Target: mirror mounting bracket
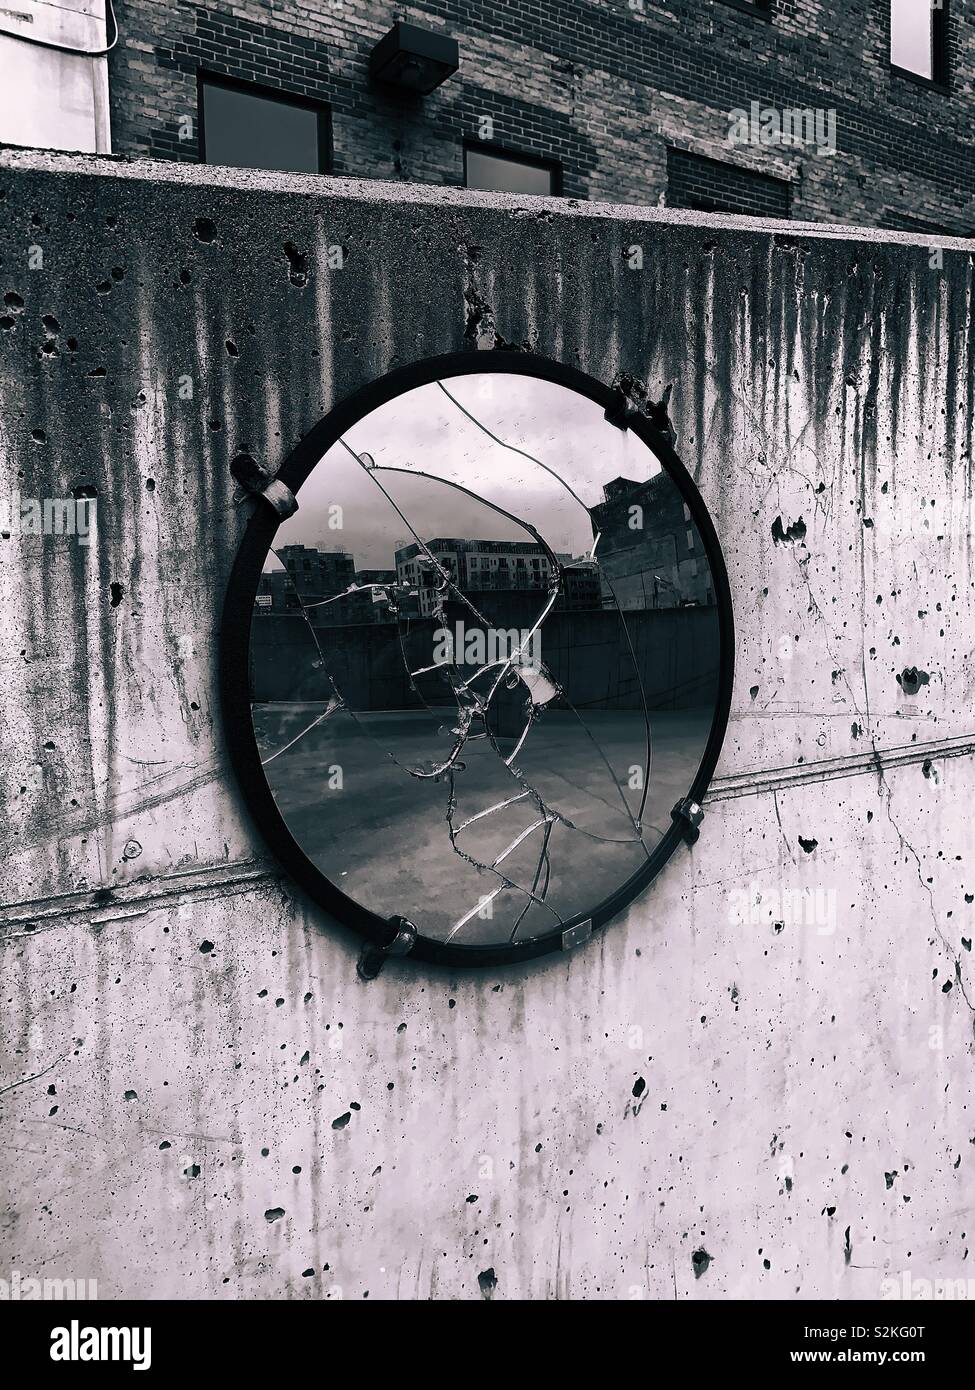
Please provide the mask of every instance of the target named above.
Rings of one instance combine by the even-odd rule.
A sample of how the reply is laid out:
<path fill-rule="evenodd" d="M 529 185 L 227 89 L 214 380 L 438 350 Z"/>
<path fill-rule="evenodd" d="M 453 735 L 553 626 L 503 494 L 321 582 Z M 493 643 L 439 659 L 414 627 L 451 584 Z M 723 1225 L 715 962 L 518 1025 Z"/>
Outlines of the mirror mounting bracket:
<path fill-rule="evenodd" d="M 704 811 L 700 804 L 690 798 L 685 798 L 674 806 L 671 813 L 672 819 L 676 822 L 681 823 L 683 838 L 689 845 L 693 845 L 698 840 L 700 832 L 699 828 L 704 818 Z"/>
<path fill-rule="evenodd" d="M 592 936 L 592 919 L 588 918 L 562 932 L 561 945 L 563 950 L 570 950 L 582 944 Z"/>
<path fill-rule="evenodd" d="M 417 938 L 417 927 L 405 917 L 392 917 L 389 925 L 395 931 L 389 941 L 384 944 L 369 942 L 362 949 L 357 964 L 357 973 L 361 979 L 367 981 L 375 979 L 379 974 L 387 958 L 407 955 L 412 950 Z"/>
<path fill-rule="evenodd" d="M 631 421 L 642 413 L 631 399 L 620 389 L 614 393 L 616 398 L 612 404 L 607 406 L 604 412 L 604 417 L 608 423 L 624 432 L 628 430 Z"/>
<path fill-rule="evenodd" d="M 298 510 L 298 503 L 293 491 L 276 477 L 267 475 L 249 454 L 237 454 L 230 464 L 230 471 L 236 482 L 252 495 L 261 498 L 271 506 L 281 520 L 287 519 Z"/>

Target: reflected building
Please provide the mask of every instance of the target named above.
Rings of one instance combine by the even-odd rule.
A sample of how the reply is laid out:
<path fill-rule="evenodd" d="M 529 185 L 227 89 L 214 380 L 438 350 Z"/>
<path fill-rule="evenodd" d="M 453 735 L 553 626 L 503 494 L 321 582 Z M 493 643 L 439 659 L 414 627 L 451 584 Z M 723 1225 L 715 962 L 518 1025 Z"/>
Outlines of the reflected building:
<path fill-rule="evenodd" d="M 353 708 L 369 711 L 449 705 L 455 696 L 440 676 L 419 691 L 409 674 L 437 665 L 436 650 L 445 630 L 454 634 L 461 665 L 471 676 L 482 661 L 468 653 L 457 627 L 475 632 L 486 624 L 491 641 L 500 634 L 533 643 L 532 653 L 578 710 L 600 711 L 704 709 L 713 700 L 716 678 L 716 609 L 710 571 L 700 538 L 674 483 L 663 473 L 643 482 L 618 476 L 603 486 L 603 501 L 590 510 L 598 560 L 555 551 L 561 584 L 554 604 L 550 594 L 553 554 L 541 542 L 474 537 L 439 537 L 394 548 L 395 568 L 356 569 L 352 554 L 321 552 L 303 545 L 283 546 L 276 552 L 291 570 L 264 573 L 256 603 L 267 619 L 255 625 L 252 650 L 252 688 L 255 700 L 322 699 L 322 660 Z M 521 726 L 525 689 L 514 686 L 497 691 L 493 701 L 492 729 L 499 735 Z M 451 578 L 451 589 L 442 593 L 441 569 Z M 299 596 L 314 634 L 310 634 L 299 612 Z"/>
<path fill-rule="evenodd" d="M 391 591 L 396 584 L 396 571 L 391 569 L 356 570 L 353 581 L 359 590 L 343 596 L 313 612 L 313 621 L 316 626 L 330 626 L 383 623 L 392 621 L 394 612 L 404 617 L 416 612 L 415 605 L 411 610 L 409 605 L 416 602 Z"/>
<path fill-rule="evenodd" d="M 555 606 L 555 610 L 580 611 L 599 609 L 603 606 L 601 579 L 598 566 L 595 561 L 585 557 L 575 558 L 559 555 L 562 566 L 561 591 Z"/>
<path fill-rule="evenodd" d="M 546 548 L 535 542 L 465 538 L 435 538 L 421 546 L 414 543 L 395 551 L 396 573 L 399 581 L 417 590 L 420 616 L 435 616 L 437 609 L 437 587 L 439 576 L 427 553 L 433 556 L 455 585 L 465 593 L 480 591 L 546 591 L 548 586 L 550 565 Z"/>
<path fill-rule="evenodd" d="M 296 610 L 304 603 L 312 603 L 336 596 L 355 582 L 355 565 L 353 555 L 343 552 L 327 552 L 300 544 L 290 544 L 275 551 L 285 569 L 263 572 L 259 581 L 255 608 L 258 613 L 269 614 Z"/>
<path fill-rule="evenodd" d="M 267 571 L 261 575 L 255 600 L 255 613 L 269 615 L 298 612 L 303 605 L 309 607 L 309 616 L 315 628 L 391 622 L 395 611 L 401 616 L 418 616 L 416 600 L 394 592 L 397 572 L 392 569 L 354 569 L 354 556 L 348 553 L 325 552 L 300 545 L 281 547 L 277 554 L 288 569 Z"/>
<path fill-rule="evenodd" d="M 662 472 L 645 481 L 618 477 L 603 486 L 604 501 L 591 509 L 594 536 L 600 535 L 597 549 L 604 607 L 613 607 L 614 595 L 621 609 L 626 611 L 714 605 L 715 600 L 710 568 L 705 557 L 703 545 L 686 503 L 667 475 Z"/>
<path fill-rule="evenodd" d="M 416 589 L 420 616 L 428 617 L 436 614 L 438 573 L 425 552 L 432 554 L 457 587 L 466 594 L 485 593 L 544 593 L 548 590 L 551 566 L 548 553 L 539 543 L 477 538 L 436 538 L 427 543 L 425 549 L 416 543 L 396 550 L 396 575 L 400 582 Z M 562 568 L 560 592 L 555 605 L 556 610 L 598 609 L 603 605 L 598 566 L 590 558 L 557 553 L 556 558 Z"/>

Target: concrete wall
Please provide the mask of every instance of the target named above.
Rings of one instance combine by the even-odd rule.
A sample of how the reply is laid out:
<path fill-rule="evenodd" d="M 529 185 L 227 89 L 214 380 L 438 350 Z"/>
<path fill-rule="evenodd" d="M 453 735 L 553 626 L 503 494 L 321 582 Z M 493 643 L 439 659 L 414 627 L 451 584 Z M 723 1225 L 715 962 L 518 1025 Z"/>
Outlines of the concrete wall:
<path fill-rule="evenodd" d="M 619 613 L 600 610 L 550 614 L 541 631 L 541 657 L 547 669 L 577 708 L 621 709 L 682 709 L 715 706 L 718 696 L 719 633 L 716 607 L 627 612 L 628 645 Z M 327 659 L 327 673 L 322 669 L 319 652 L 303 617 L 284 614 L 254 617 L 251 641 L 251 690 L 253 699 L 265 701 L 329 699 L 329 674 L 352 709 L 371 710 L 422 707 L 421 698 L 411 689 L 396 624 L 342 625 L 323 628 L 319 639 Z M 439 619 L 411 621 L 406 651 L 417 654 L 417 664 L 432 660 Z M 505 630 L 532 631 L 539 604 L 506 603 L 500 610 Z M 510 701 L 515 710 L 523 709 L 524 688 Z M 452 695 L 446 686 L 443 698 L 453 707 Z"/>
<path fill-rule="evenodd" d="M 946 244 L 941 270 L 910 237 L 376 185 L 8 153 L 3 156 L 0 451 L 7 487 L 41 499 L 97 488 L 98 539 L 13 536 L 0 549 L 3 792 L 1 1265 L 27 1274 L 97 1276 L 101 1295 L 409 1297 L 875 1297 L 888 1277 L 964 1278 L 972 1269 L 973 864 L 972 243 Z M 338 398 L 402 361 L 480 344 L 527 346 L 608 379 L 630 372 L 658 399 L 669 382 L 677 440 L 723 535 L 739 626 L 734 711 L 700 838 L 614 926 L 572 955 L 475 976 L 391 963 L 373 984 L 356 979 L 354 946 L 281 877 L 251 825 L 229 772 L 216 698 L 216 643 L 224 585 L 251 502 L 237 503 L 228 463 L 242 449 L 273 467 Z M 287 242 L 307 257 L 307 283 L 293 280 Z M 344 271 L 326 270 L 328 245 L 347 247 Z M 623 250 L 644 245 L 644 271 L 629 271 Z"/>

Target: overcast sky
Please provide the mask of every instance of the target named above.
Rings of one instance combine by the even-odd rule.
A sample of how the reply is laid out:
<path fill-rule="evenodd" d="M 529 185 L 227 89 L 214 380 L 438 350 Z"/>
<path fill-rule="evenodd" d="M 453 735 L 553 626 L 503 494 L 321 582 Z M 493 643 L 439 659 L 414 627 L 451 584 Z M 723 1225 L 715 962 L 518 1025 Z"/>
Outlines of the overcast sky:
<path fill-rule="evenodd" d="M 891 62 L 898 66 L 926 75 L 931 76 L 932 40 L 932 16 L 933 0 L 892 0 L 891 11 Z"/>
<path fill-rule="evenodd" d="M 564 387 L 525 376 L 478 373 L 445 381 L 446 390 L 502 440 L 534 456 L 559 476 L 493 442 L 433 384 L 413 390 L 378 408 L 347 432 L 346 440 L 356 452 L 371 455 L 380 471 L 370 476 L 339 444 L 328 452 L 299 492 L 299 511 L 279 528 L 275 545 L 302 544 L 353 553 L 357 569 L 392 568 L 395 548 L 415 541 L 410 530 L 376 484 L 378 480 L 424 541 L 440 536 L 531 540 L 526 530 L 484 505 L 487 501 L 534 525 L 554 551 L 578 555 L 590 551 L 593 533 L 586 508 L 602 500 L 602 484 L 620 475 L 642 480 L 660 471 L 658 463 L 637 437 L 607 424 L 599 407 Z M 329 507 L 342 507 L 342 529 L 329 528 Z M 460 484 L 485 501 L 473 500 L 446 483 Z M 385 469 L 421 470 L 440 481 Z M 564 479 L 585 505 L 575 500 L 560 479 Z"/>

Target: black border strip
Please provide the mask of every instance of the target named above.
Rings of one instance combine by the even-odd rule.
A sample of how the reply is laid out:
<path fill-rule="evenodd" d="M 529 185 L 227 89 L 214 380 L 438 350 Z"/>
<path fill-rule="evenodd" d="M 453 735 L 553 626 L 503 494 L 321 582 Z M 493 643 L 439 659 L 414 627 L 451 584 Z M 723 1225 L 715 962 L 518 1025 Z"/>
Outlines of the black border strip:
<path fill-rule="evenodd" d="M 396 936 L 396 926 L 348 897 L 319 871 L 293 837 L 277 807 L 262 767 L 253 728 L 248 677 L 251 624 L 259 576 L 281 520 L 272 507 L 259 504 L 245 530 L 228 583 L 221 628 L 220 689 L 229 757 L 254 820 L 273 854 L 300 887 L 340 922 L 371 943 L 385 946 Z M 276 476 L 296 494 L 325 453 L 350 428 L 375 408 L 414 388 L 461 375 L 490 372 L 527 375 L 568 387 L 606 409 L 619 404 L 619 393 L 579 369 L 532 353 L 465 351 L 424 359 L 390 372 L 344 399 L 298 443 Z M 714 717 L 702 761 L 687 794 L 692 800 L 702 802 L 714 772 L 727 727 L 732 695 L 735 642 L 731 592 L 718 535 L 695 483 L 668 440 L 645 415 L 637 413 L 627 417 L 628 427 L 645 443 L 678 487 L 700 536 L 711 570 L 719 621 L 719 685 Z M 593 932 L 606 925 L 647 888 L 682 841 L 685 828 L 676 820 L 641 868 L 594 912 L 582 912 L 545 936 L 511 944 L 455 945 L 418 935 L 410 957 L 429 963 L 484 967 L 531 959 L 561 948 L 563 931 L 591 917 Z"/>

